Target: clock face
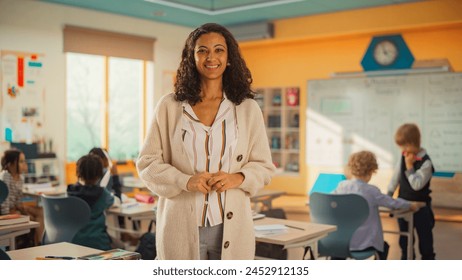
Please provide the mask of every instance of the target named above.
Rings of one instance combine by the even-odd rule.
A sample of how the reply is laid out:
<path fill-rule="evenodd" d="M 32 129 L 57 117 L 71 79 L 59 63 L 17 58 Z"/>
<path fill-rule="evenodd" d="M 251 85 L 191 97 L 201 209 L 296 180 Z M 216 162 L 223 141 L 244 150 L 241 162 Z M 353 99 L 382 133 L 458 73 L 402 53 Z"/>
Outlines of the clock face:
<path fill-rule="evenodd" d="M 373 56 L 376 62 L 382 66 L 386 66 L 390 65 L 395 61 L 398 56 L 398 49 L 396 45 L 391 41 L 387 40 L 383 40 L 383 41 L 377 43 L 375 47 L 373 52 Z"/>

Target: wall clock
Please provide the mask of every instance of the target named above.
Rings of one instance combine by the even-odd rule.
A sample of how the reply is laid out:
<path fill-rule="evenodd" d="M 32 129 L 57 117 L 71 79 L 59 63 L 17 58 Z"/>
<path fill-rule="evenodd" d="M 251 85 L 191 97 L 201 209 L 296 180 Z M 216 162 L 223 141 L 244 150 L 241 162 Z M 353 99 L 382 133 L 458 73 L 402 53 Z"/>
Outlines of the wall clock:
<path fill-rule="evenodd" d="M 372 39 L 361 62 L 362 67 L 365 71 L 399 69 L 410 69 L 414 61 L 414 58 L 411 52 L 401 35 L 385 35 L 383 36 L 377 36 Z"/>

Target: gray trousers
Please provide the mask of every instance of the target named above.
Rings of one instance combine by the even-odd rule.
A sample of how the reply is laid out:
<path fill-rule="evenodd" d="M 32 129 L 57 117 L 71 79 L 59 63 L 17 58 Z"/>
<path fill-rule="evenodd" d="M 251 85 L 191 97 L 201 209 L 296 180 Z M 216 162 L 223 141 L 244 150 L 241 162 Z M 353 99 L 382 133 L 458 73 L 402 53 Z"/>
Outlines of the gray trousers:
<path fill-rule="evenodd" d="M 223 224 L 209 227 L 199 227 L 200 251 L 200 260 L 221 260 L 221 256 L 223 235 Z"/>

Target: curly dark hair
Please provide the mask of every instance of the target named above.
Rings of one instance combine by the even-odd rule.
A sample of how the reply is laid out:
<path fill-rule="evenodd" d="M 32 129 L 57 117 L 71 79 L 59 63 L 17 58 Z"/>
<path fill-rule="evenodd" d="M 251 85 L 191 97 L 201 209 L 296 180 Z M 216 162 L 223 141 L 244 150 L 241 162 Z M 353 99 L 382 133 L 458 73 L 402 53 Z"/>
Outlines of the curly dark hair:
<path fill-rule="evenodd" d="M 218 24 L 212 23 L 206 23 L 191 32 L 186 41 L 182 53 L 182 57 L 180 65 L 177 71 L 176 81 L 174 87 L 175 97 L 177 101 L 188 101 L 192 106 L 201 101 L 200 75 L 196 67 L 194 52 L 196 42 L 201 35 L 211 33 L 217 33 L 222 35 L 225 39 L 228 51 L 228 62 L 231 64 L 226 69 L 223 75 L 223 89 L 226 94 L 227 98 L 238 106 L 244 99 L 249 98 L 253 99 L 255 93 L 251 90 L 250 86 L 252 82 L 252 78 L 251 73 L 240 53 L 239 47 L 237 42 L 233 35 L 224 27 Z"/>
<path fill-rule="evenodd" d="M 83 156 L 78 160 L 76 164 L 77 168 L 76 169 L 76 176 L 84 181 L 86 185 L 93 185 L 102 177 L 103 173 L 103 164 L 102 160 L 99 156 L 92 154 L 87 155 Z"/>

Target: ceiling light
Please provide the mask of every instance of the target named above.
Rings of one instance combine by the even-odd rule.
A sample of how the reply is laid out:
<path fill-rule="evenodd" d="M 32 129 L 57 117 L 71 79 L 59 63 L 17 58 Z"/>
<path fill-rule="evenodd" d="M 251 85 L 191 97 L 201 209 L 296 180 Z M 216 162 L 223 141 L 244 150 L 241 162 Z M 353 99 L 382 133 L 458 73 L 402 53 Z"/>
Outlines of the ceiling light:
<path fill-rule="evenodd" d="M 171 7 L 189 11 L 204 14 L 213 16 L 223 14 L 260 8 L 264 8 L 274 6 L 287 4 L 292 3 L 306 1 L 304 0 L 279 0 L 267 2 L 245 5 L 239 6 L 217 10 L 213 10 L 200 8 L 191 6 L 184 4 L 166 1 L 167 0 L 144 0 L 144 1 Z"/>

